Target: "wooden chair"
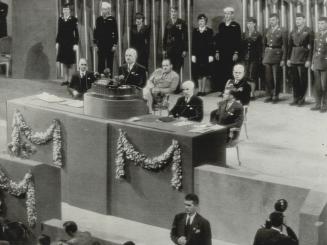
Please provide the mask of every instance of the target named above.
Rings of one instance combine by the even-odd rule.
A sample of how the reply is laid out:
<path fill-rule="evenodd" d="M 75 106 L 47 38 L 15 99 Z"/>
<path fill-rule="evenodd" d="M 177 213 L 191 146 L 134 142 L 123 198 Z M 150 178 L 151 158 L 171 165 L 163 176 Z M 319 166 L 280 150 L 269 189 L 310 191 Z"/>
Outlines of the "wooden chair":
<path fill-rule="evenodd" d="M 0 39 L 0 65 L 4 65 L 6 70 L 6 77 L 9 77 L 9 75 L 11 68 L 11 62 L 12 44 L 12 38 L 9 36 L 1 38 Z"/>

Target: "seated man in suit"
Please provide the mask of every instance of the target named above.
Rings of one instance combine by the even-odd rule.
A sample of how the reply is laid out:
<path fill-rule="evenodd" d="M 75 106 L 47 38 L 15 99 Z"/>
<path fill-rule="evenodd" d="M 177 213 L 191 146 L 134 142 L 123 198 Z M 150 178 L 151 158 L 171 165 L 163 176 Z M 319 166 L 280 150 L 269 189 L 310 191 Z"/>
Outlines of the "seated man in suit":
<path fill-rule="evenodd" d="M 226 126 L 229 130 L 227 134 L 227 143 L 237 138 L 239 134 L 244 118 L 243 113 L 243 108 L 241 104 L 235 99 L 235 92 L 232 90 L 225 90 L 223 96 L 223 100 L 218 103 L 218 109 L 211 112 L 210 117 L 210 122 L 213 124 L 217 124 L 221 125 Z"/>
<path fill-rule="evenodd" d="M 260 228 L 257 232 L 255 236 L 253 245 L 271 244 L 292 245 L 298 245 L 299 243 L 298 239 L 295 233 L 290 227 L 285 225 L 283 220 L 284 216 L 282 212 L 274 211 L 275 212 L 271 213 L 269 217 L 271 226 L 269 227 L 265 226 L 267 227 Z M 282 233 L 282 227 L 285 226 L 286 228 L 287 235 Z"/>
<path fill-rule="evenodd" d="M 179 81 L 179 76 L 176 72 L 172 70 L 172 65 L 170 60 L 165 58 L 162 62 L 162 68 L 159 68 L 154 71 L 147 82 L 147 83 L 143 90 L 143 96 L 146 101 L 147 99 L 147 104 L 149 108 L 150 114 L 152 111 L 152 107 L 157 97 L 165 97 L 165 95 L 172 93 L 175 91 L 178 85 Z"/>
<path fill-rule="evenodd" d="M 86 59 L 82 58 L 79 61 L 79 71 L 78 71 L 72 75 L 71 81 L 68 87 L 69 94 L 70 93 L 73 97 L 74 98 L 82 98 L 84 93 L 89 89 L 90 89 L 92 84 L 96 79 L 93 72 L 91 72 L 87 71 L 87 63 Z"/>
<path fill-rule="evenodd" d="M 190 81 L 185 81 L 182 85 L 183 96 L 178 99 L 175 105 L 169 113 L 171 115 L 176 118 L 176 117 L 180 118 L 184 118 L 188 120 L 195 121 L 201 121 L 203 118 L 203 103 L 202 99 L 194 95 L 194 89 L 195 85 L 194 82 Z"/>
<path fill-rule="evenodd" d="M 82 232 L 78 231 L 78 228 L 76 223 L 72 221 L 66 221 L 63 225 L 65 231 L 70 238 L 70 239 L 64 242 L 64 244 L 71 245 L 91 245 L 93 244 L 93 240 L 90 233 L 88 232 Z"/>
<path fill-rule="evenodd" d="M 184 213 L 180 213 L 175 216 L 172 227 L 171 232 L 171 239 L 175 244 L 180 245 L 211 245 L 211 232 L 210 223 L 197 212 L 197 208 L 199 203 L 199 199 L 197 195 L 193 194 L 187 194 L 184 201 L 185 211 Z"/>
<path fill-rule="evenodd" d="M 251 87 L 245 78 L 245 69 L 244 65 L 240 64 L 236 64 L 233 68 L 233 79 L 228 80 L 224 89 L 231 90 L 234 92 L 235 99 L 239 101 L 243 105 L 248 105 L 250 101 L 251 95 Z"/>
<path fill-rule="evenodd" d="M 138 86 L 136 87 L 142 88 L 145 86 L 146 80 L 146 69 L 141 65 L 137 63 L 136 62 L 137 57 L 137 53 L 135 49 L 129 48 L 125 51 L 125 59 L 126 63 L 119 67 L 119 80 L 120 80 L 122 84 L 133 85 Z"/>

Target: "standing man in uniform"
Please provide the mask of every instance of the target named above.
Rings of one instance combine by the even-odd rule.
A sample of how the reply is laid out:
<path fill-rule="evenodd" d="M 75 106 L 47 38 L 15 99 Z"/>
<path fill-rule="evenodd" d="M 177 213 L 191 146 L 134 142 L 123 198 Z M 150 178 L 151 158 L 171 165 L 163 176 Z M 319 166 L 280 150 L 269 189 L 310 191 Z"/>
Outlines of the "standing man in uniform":
<path fill-rule="evenodd" d="M 144 24 L 145 16 L 141 13 L 136 13 L 135 18 L 135 25 L 132 26 L 130 34 L 130 47 L 135 49 L 137 51 L 138 57 L 137 62 L 142 65 L 147 69 L 148 69 L 149 50 L 150 48 L 150 26 Z"/>
<path fill-rule="evenodd" d="M 167 22 L 165 26 L 163 41 L 163 54 L 164 58 L 169 58 L 173 66 L 173 70 L 179 74 L 188 50 L 188 46 L 187 27 L 185 21 L 179 18 L 178 17 L 178 11 L 177 7 L 171 7 L 170 12 L 170 18 Z"/>
<path fill-rule="evenodd" d="M 245 67 L 247 78 L 249 79 L 249 83 L 251 87 L 251 99 L 255 99 L 254 90 L 255 92 L 256 85 L 258 85 L 260 65 L 261 65 L 262 51 L 262 37 L 261 33 L 257 31 L 257 21 L 254 17 L 249 17 L 247 21 L 247 30 L 243 33 L 242 44 L 242 50 L 243 58 L 245 62 Z"/>
<path fill-rule="evenodd" d="M 220 23 L 218 27 L 218 32 L 215 39 L 216 47 L 216 53 L 215 57 L 219 62 L 219 75 L 220 76 L 216 75 L 217 83 L 217 88 L 220 96 L 224 90 L 226 83 L 228 79 L 232 78 L 232 69 L 235 62 L 239 59 L 239 55 L 241 42 L 241 30 L 240 26 L 237 22 L 233 21 L 234 15 L 234 8 L 230 7 L 226 7 L 224 10 L 224 22 Z"/>
<path fill-rule="evenodd" d="M 111 3 L 106 2 L 102 2 L 101 8 L 102 16 L 99 16 L 96 20 L 96 24 L 94 32 L 94 42 L 98 48 L 98 71 L 101 75 L 105 68 L 109 68 L 112 76 L 114 54 L 117 48 L 118 38 L 117 23 L 115 17 L 111 16 L 111 11 L 112 7 Z"/>
<path fill-rule="evenodd" d="M 279 100 L 279 94 L 281 85 L 282 75 L 282 68 L 285 64 L 287 55 L 287 33 L 283 28 L 279 26 L 279 19 L 278 14 L 274 13 L 270 15 L 269 20 L 270 27 L 268 29 L 264 37 L 264 41 L 265 49 L 263 59 L 263 64 L 265 67 L 265 74 L 267 97 L 264 102 L 270 102 L 277 103 Z"/>
<path fill-rule="evenodd" d="M 306 26 L 305 22 L 306 22 L 304 15 L 301 13 L 296 13 L 296 27 L 290 34 L 288 48 L 288 55 L 287 66 L 290 67 L 290 78 L 292 82 L 293 86 L 293 102 L 289 105 L 297 105 L 302 106 L 305 102 L 305 96 L 307 88 L 308 82 L 308 69 L 311 65 L 312 54 L 313 44 L 313 32 L 310 28 Z"/>
<path fill-rule="evenodd" d="M 0 2 L 0 38 L 7 36 L 7 20 L 6 20 L 8 12 L 8 5 L 5 3 L 1 1 Z"/>
<path fill-rule="evenodd" d="M 327 17 L 320 17 L 318 21 L 318 26 L 319 32 L 316 34 L 314 44 L 314 51 L 312 63 L 312 70 L 314 71 L 315 83 L 315 95 L 316 105 L 310 110 L 320 110 L 321 113 L 327 112 Z"/>

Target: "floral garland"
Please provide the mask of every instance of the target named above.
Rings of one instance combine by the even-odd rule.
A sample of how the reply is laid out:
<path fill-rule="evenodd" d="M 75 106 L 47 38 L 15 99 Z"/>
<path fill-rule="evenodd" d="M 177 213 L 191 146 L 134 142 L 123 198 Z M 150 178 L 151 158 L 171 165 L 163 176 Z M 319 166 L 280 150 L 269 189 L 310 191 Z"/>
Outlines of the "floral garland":
<path fill-rule="evenodd" d="M 25 175 L 24 179 L 17 183 L 9 179 L 4 172 L 0 169 L 0 189 L 6 191 L 10 194 L 16 197 L 19 197 L 25 194 L 26 194 L 26 207 L 27 217 L 28 223 L 30 227 L 35 227 L 37 219 L 36 205 L 35 194 L 35 188 L 32 174 L 30 173 L 25 174 Z"/>
<path fill-rule="evenodd" d="M 126 132 L 123 132 L 120 128 L 119 133 L 119 137 L 117 143 L 117 150 L 115 163 L 116 165 L 116 178 L 119 179 L 125 177 L 125 169 L 126 159 L 129 160 L 134 161 L 135 165 L 140 166 L 145 169 L 150 170 L 156 170 L 163 169 L 171 160 L 172 164 L 171 171 L 172 169 L 172 176 L 171 183 L 172 187 L 177 190 L 181 189 L 182 185 L 182 179 L 181 156 L 181 150 L 177 141 L 173 139 L 172 143 L 164 153 L 151 159 L 139 152 L 135 150 L 134 146 L 130 143 L 126 137 Z"/>
<path fill-rule="evenodd" d="M 23 158 L 28 158 L 37 151 L 34 146 L 22 141 L 21 134 L 24 134 L 27 139 L 32 143 L 38 145 L 46 144 L 52 140 L 53 142 L 53 164 L 56 166 L 61 167 L 63 166 L 62 149 L 61 124 L 60 126 L 60 120 L 54 119 L 52 123 L 49 127 L 45 132 L 36 132 L 34 133 L 30 126 L 27 125 L 21 113 L 17 109 L 13 117 L 13 121 L 12 125 L 13 129 L 11 134 L 12 140 L 8 145 L 9 152 L 15 156 L 19 156 Z"/>

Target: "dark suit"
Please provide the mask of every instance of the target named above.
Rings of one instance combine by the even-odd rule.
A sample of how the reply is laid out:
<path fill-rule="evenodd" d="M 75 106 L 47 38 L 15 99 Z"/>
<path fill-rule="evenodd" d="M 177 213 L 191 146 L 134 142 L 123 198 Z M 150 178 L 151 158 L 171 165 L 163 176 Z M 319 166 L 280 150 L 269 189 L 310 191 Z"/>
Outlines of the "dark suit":
<path fill-rule="evenodd" d="M 94 31 L 94 42 L 98 48 L 98 72 L 103 73 L 104 68 L 109 68 L 112 75 L 113 68 L 113 64 L 114 52 L 112 52 L 112 47 L 118 43 L 118 30 L 117 23 L 115 17 L 111 16 L 104 18 L 103 16 L 99 16 L 96 20 L 96 25 Z"/>
<path fill-rule="evenodd" d="M 0 2 L 0 38 L 3 37 L 7 36 L 7 20 L 6 20 L 8 12 L 8 5 L 6 3 Z"/>
<path fill-rule="evenodd" d="M 250 98 L 251 88 L 246 79 L 243 79 L 239 81 L 238 80 L 237 84 L 235 79 L 231 79 L 226 83 L 226 87 L 225 89 L 231 90 L 234 92 L 234 96 L 236 100 L 240 101 L 242 105 L 248 105 L 250 101 Z"/>
<path fill-rule="evenodd" d="M 288 236 L 280 233 L 279 231 L 272 229 L 262 228 L 257 231 L 257 232 L 255 236 L 253 245 L 297 245 L 299 244 L 298 240 L 293 231 L 293 235 L 289 234 Z M 289 226 L 288 229 L 290 229 Z"/>
<path fill-rule="evenodd" d="M 244 117 L 243 112 L 243 108 L 241 104 L 239 102 L 235 101 L 228 107 L 227 108 L 228 104 L 226 100 L 225 100 L 218 102 L 218 109 L 212 111 L 210 115 L 210 122 L 214 124 L 217 124 L 225 126 L 229 129 L 232 128 L 236 128 L 240 129 L 242 126 L 243 121 Z M 239 134 L 239 131 L 234 131 L 234 132 L 232 136 L 230 136 L 229 130 L 227 136 L 227 141 L 229 141 L 237 138 Z"/>
<path fill-rule="evenodd" d="M 279 98 L 278 97 L 280 91 L 282 76 L 282 69 L 280 66 L 280 62 L 282 61 L 286 62 L 287 53 L 287 34 L 285 30 L 280 27 L 276 27 L 276 29 L 269 28 L 264 36 L 264 43 L 265 47 L 263 59 L 263 63 L 265 66 L 265 76 L 266 84 L 267 96 Z"/>
<path fill-rule="evenodd" d="M 178 244 L 177 241 L 179 237 L 184 236 L 185 236 L 187 241 L 186 245 L 211 245 L 211 232 L 210 223 L 204 218 L 198 214 L 195 214 L 195 216 L 192 223 L 189 228 L 186 226 L 186 222 L 187 214 L 185 213 L 180 213 L 175 216 L 172 226 L 171 233 L 171 237 L 172 241 L 176 244 Z"/>
<path fill-rule="evenodd" d="M 317 106 L 326 108 L 327 106 L 327 31 L 323 32 L 325 33 L 318 33 L 315 35 L 314 48 L 313 58 L 312 61 L 315 78 L 315 84 L 316 104 Z"/>
<path fill-rule="evenodd" d="M 187 103 L 186 100 L 184 96 L 179 98 L 178 99 L 175 105 L 172 109 L 169 114 L 173 115 L 175 117 L 184 117 L 189 119 L 187 120 L 196 121 L 201 121 L 203 118 L 203 103 L 202 99 L 198 97 L 193 95 L 189 100 Z"/>
<path fill-rule="evenodd" d="M 89 89 L 90 89 L 92 84 L 96 79 L 93 73 L 93 72 L 86 71 L 85 77 L 84 75 L 82 78 L 79 71 L 72 75 L 71 81 L 68 88 L 71 93 L 71 89 L 74 90 L 76 90 L 79 94 L 83 95 Z"/>
<path fill-rule="evenodd" d="M 128 67 L 127 63 L 126 63 L 119 67 L 119 75 L 123 75 L 124 76 L 123 83 L 126 84 L 130 85 L 134 85 L 138 87 L 142 88 L 145 86 L 146 82 L 146 70 L 143 66 L 136 63 L 135 63 L 130 71 L 129 72 Z"/>
<path fill-rule="evenodd" d="M 177 18 L 176 22 L 174 24 L 171 19 L 168 20 L 165 26 L 163 41 L 163 50 L 167 52 L 167 58 L 169 58 L 170 59 L 173 66 L 173 70 L 177 72 L 179 75 L 179 73 L 184 61 L 182 55 L 183 51 L 187 52 L 188 48 L 187 26 L 184 20 Z"/>
<path fill-rule="evenodd" d="M 148 69 L 148 65 L 150 42 L 150 26 L 146 25 L 142 25 L 142 27 L 138 30 L 136 25 L 133 25 L 131 29 L 130 36 L 130 47 L 135 49 L 137 52 L 137 62 L 142 65 L 147 69 Z"/>
<path fill-rule="evenodd" d="M 219 68 L 214 70 L 218 72 L 214 75 L 216 75 L 217 89 L 222 92 L 228 79 L 232 78 L 232 70 L 234 63 L 232 59 L 234 54 L 238 54 L 239 56 L 241 45 L 241 30 L 240 26 L 237 22 L 233 21 L 227 26 L 223 21 L 218 27 L 218 32 L 215 38 L 215 46 L 216 52 L 219 53 L 219 60 L 218 64 Z"/>
<path fill-rule="evenodd" d="M 301 100 L 304 100 L 307 88 L 308 82 L 308 69 L 304 67 L 306 61 L 311 61 L 312 57 L 313 43 L 313 32 L 310 28 L 305 26 L 302 30 L 298 30 L 298 28 L 294 29 L 290 34 L 288 46 L 288 61 L 289 59 L 291 64 L 290 71 L 290 78 L 292 82 L 293 86 L 293 93 L 294 101 L 297 102 Z"/>

